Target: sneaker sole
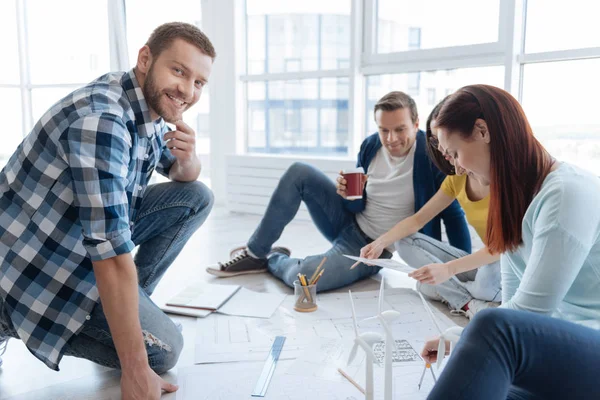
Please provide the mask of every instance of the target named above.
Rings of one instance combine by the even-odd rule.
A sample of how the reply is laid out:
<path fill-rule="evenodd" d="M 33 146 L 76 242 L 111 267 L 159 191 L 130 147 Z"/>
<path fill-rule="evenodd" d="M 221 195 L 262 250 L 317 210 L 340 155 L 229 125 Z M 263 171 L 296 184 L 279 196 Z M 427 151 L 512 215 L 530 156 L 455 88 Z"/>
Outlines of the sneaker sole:
<path fill-rule="evenodd" d="M 233 272 L 228 272 L 212 268 L 208 267 L 210 268 L 206 268 L 206 272 L 214 276 L 221 278 L 233 277 L 236 276 L 250 274 L 258 274 L 267 272 L 269 270 L 266 268 L 257 270 L 253 270 Z"/>
<path fill-rule="evenodd" d="M 267 257 L 272 254 L 275 253 L 279 253 L 286 254 L 288 257 L 291 256 L 291 250 L 285 247 L 278 246 L 274 247 L 273 247 L 271 251 L 267 254 Z M 239 252 L 242 250 L 247 249 L 247 246 L 240 246 L 235 248 L 230 251 L 230 258 L 234 258 L 237 254 Z"/>

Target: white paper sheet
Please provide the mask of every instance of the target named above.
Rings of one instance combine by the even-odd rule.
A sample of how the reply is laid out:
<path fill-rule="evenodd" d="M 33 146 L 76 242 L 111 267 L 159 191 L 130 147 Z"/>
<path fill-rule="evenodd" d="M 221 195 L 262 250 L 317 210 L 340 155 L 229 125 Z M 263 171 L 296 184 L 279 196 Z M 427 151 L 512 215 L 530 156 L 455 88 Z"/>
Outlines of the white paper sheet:
<path fill-rule="evenodd" d="M 279 307 L 286 297 L 286 294 L 270 293 L 261 293 L 242 288 L 222 306 L 217 311 L 216 313 L 234 316 L 240 316 L 260 318 L 270 318 Z"/>
<path fill-rule="evenodd" d="M 178 383 L 180 387 L 177 392 L 177 400 L 211 400 L 252 399 L 251 395 L 263 366 L 263 362 L 248 363 L 200 365 L 178 369 Z M 343 383 L 338 383 L 289 375 L 284 374 L 290 362 L 280 361 L 277 366 L 264 399 L 289 400 L 323 399 L 332 400 L 357 400 L 365 398 L 354 386 L 347 382 Z"/>
<path fill-rule="evenodd" d="M 203 318 L 211 314 L 213 312 L 210 310 L 196 309 L 191 308 L 175 307 L 167 306 L 166 303 L 172 296 L 168 291 L 164 290 L 159 290 L 151 296 L 152 301 L 163 311 L 170 314 L 183 315 L 192 317 Z"/>
<path fill-rule="evenodd" d="M 167 301 L 167 305 L 171 307 L 182 307 L 200 309 L 217 310 L 237 294 L 241 287 L 238 285 L 226 285 L 206 284 L 194 284 L 189 286 Z"/>
<path fill-rule="evenodd" d="M 281 355 L 282 359 L 296 358 L 323 339 L 352 340 L 354 336 L 348 293 L 333 293 L 317 295 L 317 311 L 310 313 L 299 313 L 293 310 L 294 298 L 289 295 L 274 315 L 269 320 L 261 319 L 215 315 L 205 319 L 198 319 L 195 360 L 196 364 L 243 361 L 256 361 L 265 359 L 276 336 L 286 336 L 286 344 Z M 391 325 L 396 338 L 408 340 L 414 349 L 420 351 L 426 339 L 437 333 L 417 294 L 409 289 L 387 289 L 385 296 L 386 308 L 396 309 L 403 316 Z M 378 291 L 353 293 L 358 320 L 375 315 L 377 311 Z M 360 323 L 360 329 L 370 329 L 383 333 L 382 329 L 378 322 Z M 454 325 L 445 315 L 434 309 L 440 323 L 447 328 Z"/>
<path fill-rule="evenodd" d="M 407 265 L 395 260 L 391 259 L 369 259 L 348 255 L 343 255 L 346 257 L 353 260 L 362 262 L 366 264 L 376 265 L 377 266 L 390 269 L 408 274 L 409 273 L 415 271 L 415 269 L 410 267 Z"/>
<path fill-rule="evenodd" d="M 352 346 L 352 341 L 322 340 L 318 346 L 312 346 L 310 350 L 304 351 L 298 359 L 294 361 L 287 371 L 287 375 L 313 379 L 325 380 L 341 384 L 348 381 L 338 373 L 337 368 L 342 369 L 364 388 L 365 384 L 365 359 L 364 352 L 359 349 L 356 358 L 351 364 L 347 365 L 348 356 Z M 431 374 L 428 370 L 420 390 L 418 384 L 424 366 L 424 362 L 417 353 L 417 349 L 406 340 L 395 340 L 401 347 L 401 356 L 393 361 L 393 398 L 421 400 L 426 399 L 434 384 Z M 384 370 L 383 366 L 374 365 L 375 399 L 383 399 L 384 377 Z M 375 355 L 383 361 L 384 342 L 375 345 Z"/>

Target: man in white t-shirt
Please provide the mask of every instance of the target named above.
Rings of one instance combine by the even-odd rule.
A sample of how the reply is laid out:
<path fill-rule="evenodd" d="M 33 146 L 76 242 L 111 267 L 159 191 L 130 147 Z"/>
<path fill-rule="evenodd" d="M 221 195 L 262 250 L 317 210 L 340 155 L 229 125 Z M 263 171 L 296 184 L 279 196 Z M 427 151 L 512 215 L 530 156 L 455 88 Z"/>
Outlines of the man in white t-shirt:
<path fill-rule="evenodd" d="M 264 216 L 247 244 L 232 251 L 229 261 L 207 268 L 208 272 L 220 278 L 268 271 L 292 288 L 299 272 L 311 276 L 323 258 L 327 257 L 326 270 L 318 284 L 319 292 L 344 286 L 377 273 L 380 268 L 362 264 L 351 270 L 352 261 L 343 254 L 359 256 L 360 249 L 390 229 L 401 220 L 414 214 L 437 192 L 445 176 L 432 164 L 427 155 L 425 135 L 418 127 L 419 120 L 415 102 L 409 95 L 395 91 L 383 96 L 374 107 L 374 115 L 379 131 L 363 140 L 356 164 L 367 172 L 368 178 L 362 199 L 346 200 L 346 181 L 340 176 L 335 184 L 320 170 L 303 163 L 294 163 L 282 177 L 272 196 Z M 325 253 L 304 258 L 292 258 L 290 250 L 282 247 L 272 247 L 297 212 L 303 200 L 317 228 L 333 245 Z M 455 202 L 424 227 L 420 232 L 441 240 L 440 220 L 444 220 L 450 244 L 469 252 L 471 248 L 470 237 L 462 208 Z M 393 249 L 389 249 L 382 254 L 382 258 L 391 258 Z"/>

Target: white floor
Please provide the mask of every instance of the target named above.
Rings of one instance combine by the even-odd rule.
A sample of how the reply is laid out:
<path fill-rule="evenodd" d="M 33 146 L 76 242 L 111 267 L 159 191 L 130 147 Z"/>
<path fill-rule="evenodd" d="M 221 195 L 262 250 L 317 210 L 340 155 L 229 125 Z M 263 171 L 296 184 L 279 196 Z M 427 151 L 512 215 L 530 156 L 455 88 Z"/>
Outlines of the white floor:
<path fill-rule="evenodd" d="M 61 363 L 61 372 L 52 371 L 31 355 L 24 345 L 16 340 L 11 340 L 6 353 L 3 357 L 4 364 L 0 371 L 0 400 L 25 400 L 84 399 L 95 400 L 120 399 L 119 380 L 119 373 L 96 365 L 86 360 L 65 357 Z M 240 277 L 225 279 L 216 279 L 205 272 L 205 267 L 218 261 L 226 261 L 230 249 L 240 244 L 244 244 L 258 223 L 260 217 L 252 215 L 231 214 L 222 209 L 215 209 L 205 224 L 192 238 L 163 279 L 157 289 L 156 295 L 171 293 L 195 280 L 223 284 L 241 284 L 255 291 L 292 293 L 291 289 L 267 274 Z M 295 256 L 304 256 L 325 251 L 330 246 L 312 224 L 304 221 L 294 221 L 286 230 L 278 243 L 290 248 Z M 186 343 L 177 366 L 186 366 L 193 365 L 195 326 L 195 318 L 172 316 L 183 324 L 183 333 Z M 384 271 L 387 287 L 413 287 L 414 281 L 399 273 L 392 271 Z M 352 286 L 352 291 L 377 290 L 380 274 L 374 278 L 359 282 Z M 164 376 L 166 380 L 176 383 L 176 368 Z M 467 321 L 461 317 L 453 319 L 457 324 L 464 325 Z M 164 395 L 163 399 L 175 399 L 175 394 Z"/>

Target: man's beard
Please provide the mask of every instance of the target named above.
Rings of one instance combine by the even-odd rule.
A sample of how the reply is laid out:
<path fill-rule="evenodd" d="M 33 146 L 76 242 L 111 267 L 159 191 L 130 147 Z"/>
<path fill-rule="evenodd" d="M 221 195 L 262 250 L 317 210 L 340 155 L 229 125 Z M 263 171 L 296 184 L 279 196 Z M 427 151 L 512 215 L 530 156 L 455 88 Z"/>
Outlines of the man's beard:
<path fill-rule="evenodd" d="M 148 106 L 151 109 L 167 122 L 174 123 L 182 118 L 182 113 L 189 108 L 189 104 L 179 113 L 174 114 L 161 105 L 161 99 L 164 95 L 159 89 L 154 78 L 153 66 L 152 64 L 148 71 L 142 90 Z M 177 93 L 172 95 L 178 98 L 184 98 L 184 96 L 177 91 Z"/>

